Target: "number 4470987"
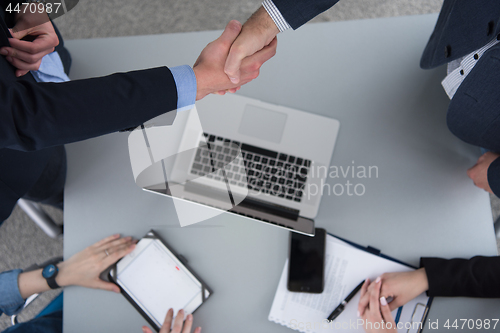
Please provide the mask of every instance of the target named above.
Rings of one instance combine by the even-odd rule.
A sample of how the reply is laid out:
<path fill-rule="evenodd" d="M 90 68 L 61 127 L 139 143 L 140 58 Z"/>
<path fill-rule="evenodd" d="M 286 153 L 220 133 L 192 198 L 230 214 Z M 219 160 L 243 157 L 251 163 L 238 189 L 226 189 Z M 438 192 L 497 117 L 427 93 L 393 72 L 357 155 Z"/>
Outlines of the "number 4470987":
<path fill-rule="evenodd" d="M 455 319 L 451 325 L 449 318 L 443 326 L 448 329 L 471 329 L 469 330 L 478 329 L 495 329 L 500 319 L 475 319 L 477 320 L 471 319 Z"/>
<path fill-rule="evenodd" d="M 12 3 L 9 3 L 5 10 L 6 12 L 13 13 L 11 12 L 20 13 L 33 13 L 31 14 L 38 13 L 43 13 L 45 12 L 49 14 L 53 12 L 57 13 L 62 3 L 45 3 L 47 4 L 41 3 L 30 2 L 28 3 L 17 3 L 12 9 Z"/>

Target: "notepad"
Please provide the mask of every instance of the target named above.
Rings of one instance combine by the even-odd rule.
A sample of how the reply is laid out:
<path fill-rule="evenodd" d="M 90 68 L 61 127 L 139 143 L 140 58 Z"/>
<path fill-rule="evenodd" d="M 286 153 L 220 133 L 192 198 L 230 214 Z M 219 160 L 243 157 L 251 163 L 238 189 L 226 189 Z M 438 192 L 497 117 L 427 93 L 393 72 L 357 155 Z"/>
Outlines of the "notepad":
<path fill-rule="evenodd" d="M 349 302 L 341 315 L 331 322 L 325 320 L 329 315 L 358 284 L 369 277 L 372 281 L 385 272 L 404 272 L 414 270 L 400 263 L 381 257 L 359 249 L 331 235 L 327 235 L 325 266 L 325 288 L 322 294 L 288 292 L 287 287 L 288 259 L 285 264 L 268 318 L 271 321 L 305 333 L 330 333 L 335 329 L 345 331 L 364 332 L 361 319 L 357 317 L 357 309 L 360 297 L 359 293 Z M 398 326 L 398 332 L 417 333 L 423 324 L 428 308 L 429 298 L 423 293 L 403 307 Z M 396 317 L 397 309 L 392 314 Z"/>

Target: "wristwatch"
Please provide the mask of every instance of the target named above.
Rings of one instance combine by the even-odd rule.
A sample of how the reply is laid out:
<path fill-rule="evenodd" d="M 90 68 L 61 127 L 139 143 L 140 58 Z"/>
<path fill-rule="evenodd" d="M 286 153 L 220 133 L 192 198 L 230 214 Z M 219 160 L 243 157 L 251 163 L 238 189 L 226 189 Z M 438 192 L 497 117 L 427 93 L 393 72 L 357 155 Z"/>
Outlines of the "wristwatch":
<path fill-rule="evenodd" d="M 47 283 L 51 289 L 56 289 L 60 288 L 55 279 L 58 274 L 59 271 L 57 266 L 53 264 L 48 264 L 50 265 L 45 266 L 42 271 L 42 276 L 46 279 Z"/>

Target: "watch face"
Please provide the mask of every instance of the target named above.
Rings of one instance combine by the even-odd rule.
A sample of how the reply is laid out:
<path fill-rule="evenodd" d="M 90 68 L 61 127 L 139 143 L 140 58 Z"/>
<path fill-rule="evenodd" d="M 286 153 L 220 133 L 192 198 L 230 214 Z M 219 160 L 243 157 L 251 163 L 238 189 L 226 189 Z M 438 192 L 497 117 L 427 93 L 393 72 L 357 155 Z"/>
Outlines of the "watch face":
<path fill-rule="evenodd" d="M 56 272 L 57 271 L 57 267 L 54 265 L 49 265 L 45 267 L 42 272 L 42 276 L 47 279 L 47 278 L 51 278 Z"/>

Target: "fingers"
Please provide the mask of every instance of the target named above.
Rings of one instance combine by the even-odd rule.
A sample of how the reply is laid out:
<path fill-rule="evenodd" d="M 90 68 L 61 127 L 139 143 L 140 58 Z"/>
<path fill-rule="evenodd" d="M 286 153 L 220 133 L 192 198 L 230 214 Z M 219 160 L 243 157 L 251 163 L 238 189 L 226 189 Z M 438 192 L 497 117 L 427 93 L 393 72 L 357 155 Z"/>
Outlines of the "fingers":
<path fill-rule="evenodd" d="M 116 247 L 124 244 L 131 241 L 132 239 L 133 238 L 129 236 L 127 237 L 126 237 L 109 241 L 107 243 L 103 244 L 95 249 L 96 252 L 104 251 L 106 248 L 108 251 L 108 253 L 111 253 L 110 249 L 111 250 Z"/>
<path fill-rule="evenodd" d="M 22 23 L 18 23 L 17 25 L 12 28 L 8 30 L 10 31 L 12 37 L 19 40 L 23 38 L 27 35 L 28 35 L 30 31 L 31 30 L 22 28 Z"/>
<path fill-rule="evenodd" d="M 160 333 L 166 333 L 170 332 L 170 327 L 171 329 L 173 316 L 174 313 L 172 308 L 170 308 L 167 312 L 164 322 L 161 328 Z"/>
<path fill-rule="evenodd" d="M 145 326 L 143 326 L 142 329 L 143 333 L 152 333 L 151 329 L 149 327 Z"/>
<path fill-rule="evenodd" d="M 201 333 L 201 327 L 197 327 L 194 332 L 195 333 Z"/>
<path fill-rule="evenodd" d="M 16 70 L 16 77 L 20 77 L 23 76 L 29 72 L 29 70 Z"/>
<path fill-rule="evenodd" d="M 103 261 L 103 265 L 105 268 L 110 266 L 115 263 L 120 259 L 128 254 L 134 250 L 136 246 L 134 243 L 130 243 L 132 244 L 125 245 L 120 247 L 114 252 L 105 257 Z"/>
<path fill-rule="evenodd" d="M 393 323 L 393 326 L 391 327 L 395 327 L 395 322 L 392 316 L 390 308 L 385 297 L 381 297 L 380 300 L 380 304 L 381 312 L 383 320 L 387 323 L 389 322 Z"/>
<path fill-rule="evenodd" d="M 120 237 L 120 234 L 116 234 L 109 236 L 101 240 L 90 246 L 90 248 L 98 248 L 102 246 L 102 245 L 107 243 L 111 241 Z"/>
<path fill-rule="evenodd" d="M 193 322 L 193 318 L 192 314 L 188 314 L 184 323 L 184 329 L 183 327 L 182 333 L 191 333 L 191 330 Z"/>
<path fill-rule="evenodd" d="M 475 164 L 475 165 L 467 170 L 467 176 L 473 180 L 473 174 L 474 170 L 477 166 L 477 164 Z"/>
<path fill-rule="evenodd" d="M 370 279 L 366 279 L 360 291 L 360 300 L 358 304 L 358 317 L 363 315 L 368 304 L 369 299 L 370 298 L 366 297 L 368 287 L 370 283 Z"/>
<path fill-rule="evenodd" d="M 45 36 L 41 36 L 32 41 L 21 40 L 14 38 L 9 39 L 9 44 L 10 42 L 11 48 L 15 49 L 31 55 L 36 55 L 40 53 L 48 54 L 49 49 L 52 52 L 57 44 L 54 46 L 55 42 L 49 37 Z"/>
<path fill-rule="evenodd" d="M 174 321 L 174 322 L 171 333 L 181 333 L 182 327 L 183 327 L 184 315 L 184 311 L 182 308 L 178 313 Z"/>
<path fill-rule="evenodd" d="M 369 305 L 370 309 L 373 313 L 379 313 L 380 309 L 379 303 L 380 295 L 381 280 L 379 276 L 375 281 L 374 284 L 375 282 L 374 288 L 371 290 L 370 295 Z"/>
<path fill-rule="evenodd" d="M 38 70 L 40 66 L 41 62 L 41 60 L 35 63 L 27 63 L 17 58 L 14 58 L 10 56 L 7 56 L 6 58 L 13 66 L 17 68 L 25 71 L 28 70 Z"/>
<path fill-rule="evenodd" d="M 117 293 L 121 292 L 120 291 L 119 287 L 115 284 L 110 282 L 108 282 L 101 280 L 98 278 L 95 283 L 94 288 L 99 289 L 110 291 Z"/>
<path fill-rule="evenodd" d="M 2 55 L 11 57 L 16 58 L 30 64 L 33 63 L 37 62 L 43 58 L 43 56 L 49 53 L 45 52 L 41 52 L 34 54 L 33 54 L 10 47 L 4 47 L 0 52 Z M 53 52 L 53 47 L 52 49 L 47 51 Z"/>

